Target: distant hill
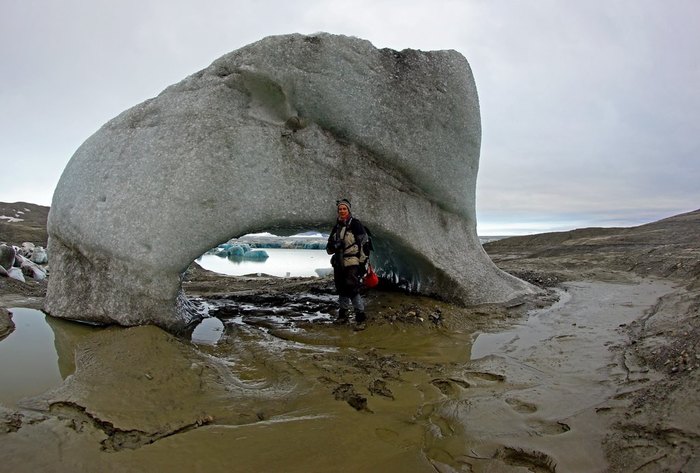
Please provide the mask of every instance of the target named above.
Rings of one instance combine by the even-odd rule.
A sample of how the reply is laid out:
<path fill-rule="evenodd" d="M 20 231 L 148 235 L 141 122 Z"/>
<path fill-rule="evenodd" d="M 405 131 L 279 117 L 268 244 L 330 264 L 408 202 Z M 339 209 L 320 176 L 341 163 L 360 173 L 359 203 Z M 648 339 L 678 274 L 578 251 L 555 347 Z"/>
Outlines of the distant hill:
<path fill-rule="evenodd" d="M 519 250 L 531 253 L 551 252 L 557 249 L 575 245 L 590 248 L 601 248 L 619 245 L 633 246 L 638 245 L 690 245 L 696 247 L 700 244 L 700 209 L 694 211 L 674 216 L 654 222 L 634 227 L 600 228 L 596 227 L 577 229 L 564 232 L 556 232 L 509 237 L 486 243 L 484 247 L 497 252 L 504 249 L 511 251 Z"/>
<path fill-rule="evenodd" d="M 49 207 L 24 202 L 6 203 L 0 202 L 0 242 L 3 242 L 15 245 L 20 245 L 24 242 L 29 242 L 46 247 L 48 240 L 48 236 L 46 228 L 47 220 L 49 211 Z"/>
<path fill-rule="evenodd" d="M 547 233 L 506 238 L 484 244 L 484 248 L 496 263 L 509 266 L 517 261 L 520 264 L 536 260 L 541 263 L 546 260 L 559 261 L 562 267 L 576 264 L 579 261 L 581 265 L 601 263 L 617 269 L 630 270 L 640 274 L 653 274 L 666 277 L 671 276 L 698 278 L 700 274 L 700 209 L 639 226 L 624 228 L 586 228 L 563 232 Z"/>

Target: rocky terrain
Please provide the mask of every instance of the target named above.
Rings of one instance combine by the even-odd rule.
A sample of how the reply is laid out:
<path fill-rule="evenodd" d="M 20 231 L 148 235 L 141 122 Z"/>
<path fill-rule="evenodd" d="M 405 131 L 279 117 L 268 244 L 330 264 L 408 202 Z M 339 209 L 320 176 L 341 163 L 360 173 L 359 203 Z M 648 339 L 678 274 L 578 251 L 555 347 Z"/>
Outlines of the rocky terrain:
<path fill-rule="evenodd" d="M 570 231 L 514 237 L 487 243 L 485 248 L 495 262 L 502 268 L 516 272 L 528 269 L 544 271 L 561 278 L 589 276 L 596 270 L 628 271 L 644 276 L 670 277 L 696 285 L 700 277 L 700 244 L 698 238 L 700 223 L 700 211 L 694 211 L 637 227 L 627 228 L 587 228 Z"/>
<path fill-rule="evenodd" d="M 60 358 L 69 359 L 74 373 L 54 390 L 0 410 L 0 452 L 8 471 L 72 471 L 85 468 L 115 471 L 191 471 L 195 463 L 208 471 L 326 471 L 617 471 L 621 472 L 694 471 L 700 470 L 700 406 L 700 210 L 633 228 L 597 228 L 510 238 L 485 244 L 485 249 L 499 267 L 543 289 L 539 295 L 509 306 L 461 307 L 384 288 L 368 293 L 369 327 L 362 332 L 331 324 L 334 302 L 332 282 L 326 278 L 225 277 L 204 271 L 193 263 L 182 285 L 192 303 L 221 322 L 214 345 L 195 344 L 193 333 L 173 336 L 153 327 L 111 328 L 76 336 L 70 325 L 52 323 Z M 41 307 L 45 283 L 23 283 L 0 279 L 0 307 Z M 12 321 L 0 310 L 0 332 L 12 335 Z"/>
<path fill-rule="evenodd" d="M 5 218 L 0 218 L 0 243 L 3 242 L 19 245 L 24 242 L 30 242 L 45 247 L 47 246 L 48 236 L 46 228 L 46 223 L 48 215 L 49 207 L 24 202 L 6 203 L 0 202 L 0 217 L 4 216 Z"/>
<path fill-rule="evenodd" d="M 630 387 L 619 394 L 622 405 L 605 440 L 606 453 L 615 471 L 696 471 L 700 466 L 697 459 L 700 442 L 700 408 L 697 401 L 700 390 L 700 210 L 691 212 L 633 228 L 592 228 L 563 232 L 510 238 L 485 244 L 487 251 L 499 267 L 541 286 L 553 286 L 565 281 L 586 279 L 613 280 L 631 273 L 646 277 L 665 278 L 675 282 L 679 288 L 660 299 L 656 305 L 641 318 L 623 327 L 627 337 L 626 343 L 616 348 L 616 355 L 625 369 L 629 365 L 641 370 L 652 370 L 662 375 L 658 380 L 637 386 L 629 379 Z"/>

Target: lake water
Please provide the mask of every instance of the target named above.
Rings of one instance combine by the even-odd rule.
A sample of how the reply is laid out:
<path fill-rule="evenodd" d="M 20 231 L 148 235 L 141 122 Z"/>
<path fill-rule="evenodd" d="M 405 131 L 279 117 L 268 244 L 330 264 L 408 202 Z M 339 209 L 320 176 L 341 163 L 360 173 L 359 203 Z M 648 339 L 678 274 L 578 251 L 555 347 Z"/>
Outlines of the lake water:
<path fill-rule="evenodd" d="M 325 250 L 276 248 L 262 248 L 270 257 L 264 261 L 245 260 L 237 261 L 222 257 L 206 254 L 195 260 L 199 265 L 207 270 L 222 274 L 238 276 L 261 273 L 281 277 L 305 277 L 322 276 L 331 272 L 330 257 Z M 505 238 L 503 236 L 479 236 L 481 244 Z"/>
<path fill-rule="evenodd" d="M 330 257 L 325 250 L 267 248 L 263 250 L 268 253 L 269 257 L 266 261 L 255 261 L 251 260 L 235 261 L 228 258 L 205 254 L 195 261 L 204 269 L 222 274 L 238 276 L 259 273 L 282 277 L 307 277 L 323 275 L 331 271 Z"/>

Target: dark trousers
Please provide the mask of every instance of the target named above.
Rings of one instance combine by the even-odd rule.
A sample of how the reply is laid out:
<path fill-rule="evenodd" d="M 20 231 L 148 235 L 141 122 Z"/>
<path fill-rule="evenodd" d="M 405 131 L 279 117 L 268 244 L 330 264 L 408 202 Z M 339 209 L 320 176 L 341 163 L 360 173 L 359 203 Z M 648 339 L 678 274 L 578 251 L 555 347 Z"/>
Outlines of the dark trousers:
<path fill-rule="evenodd" d="M 361 283 L 360 279 L 362 276 L 360 266 L 353 266 L 344 267 L 336 266 L 334 269 L 334 281 L 339 297 L 339 304 L 341 309 L 349 309 L 351 304 L 359 312 L 364 312 L 364 305 L 360 293 Z"/>

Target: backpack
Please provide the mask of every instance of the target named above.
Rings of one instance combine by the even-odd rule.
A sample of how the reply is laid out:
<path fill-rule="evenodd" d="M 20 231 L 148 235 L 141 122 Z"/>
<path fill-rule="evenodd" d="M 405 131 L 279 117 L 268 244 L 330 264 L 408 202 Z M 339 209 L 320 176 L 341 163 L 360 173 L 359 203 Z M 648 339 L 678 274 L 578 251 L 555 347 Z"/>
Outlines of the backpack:
<path fill-rule="evenodd" d="M 369 261 L 370 254 L 373 250 L 372 235 L 371 231 L 367 227 L 363 225 L 364 231 L 365 229 L 366 241 L 360 246 L 361 256 L 361 261 Z"/>

